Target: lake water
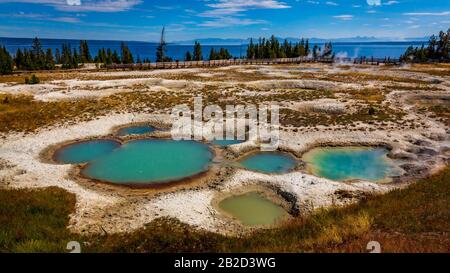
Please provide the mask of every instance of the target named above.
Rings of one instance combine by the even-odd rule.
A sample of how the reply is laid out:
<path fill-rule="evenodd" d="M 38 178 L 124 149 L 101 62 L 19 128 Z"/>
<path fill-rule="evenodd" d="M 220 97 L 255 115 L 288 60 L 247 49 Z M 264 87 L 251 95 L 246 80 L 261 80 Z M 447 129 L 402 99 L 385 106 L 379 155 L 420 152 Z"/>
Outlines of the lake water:
<path fill-rule="evenodd" d="M 396 58 L 403 54 L 407 47 L 411 45 L 420 47 L 423 42 L 379 42 L 357 43 L 341 43 L 333 43 L 333 49 L 337 56 L 344 57 L 358 57 L 363 56 L 370 57 L 383 58 L 387 57 Z M 141 59 L 148 58 L 154 62 L 156 53 L 157 44 L 153 43 L 145 42 L 128 41 L 126 42 L 136 60 L 138 55 Z M 32 43 L 32 38 L 4 38 L 0 37 L 0 45 L 5 46 L 10 53 L 15 54 L 18 48 L 30 48 Z M 211 48 L 218 48 L 222 47 L 227 48 L 234 57 L 246 56 L 246 45 L 202 45 L 202 51 L 204 59 L 207 59 Z M 186 51 L 193 51 L 193 45 L 188 45 L 168 44 L 167 49 L 167 55 L 171 57 L 175 60 L 184 60 Z M 120 54 L 120 41 L 111 41 L 89 40 L 88 43 L 92 56 L 96 55 L 99 49 L 103 47 L 117 50 Z M 51 47 L 53 51 L 57 48 L 61 48 L 62 43 L 68 43 L 73 47 L 79 47 L 79 40 L 47 39 L 41 39 L 42 46 L 46 49 Z"/>

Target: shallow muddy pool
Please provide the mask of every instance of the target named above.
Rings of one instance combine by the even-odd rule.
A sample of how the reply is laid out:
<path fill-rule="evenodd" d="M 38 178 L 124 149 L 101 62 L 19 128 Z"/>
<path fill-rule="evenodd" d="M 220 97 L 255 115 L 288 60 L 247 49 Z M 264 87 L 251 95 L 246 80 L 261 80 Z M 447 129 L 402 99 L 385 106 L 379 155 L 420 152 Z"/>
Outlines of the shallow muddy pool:
<path fill-rule="evenodd" d="M 276 224 L 278 222 L 288 215 L 285 209 L 271 201 L 258 192 L 250 192 L 241 195 L 237 195 L 226 198 L 219 203 L 219 208 L 225 212 L 228 215 L 236 219 L 243 225 L 247 226 L 270 225 Z"/>
<path fill-rule="evenodd" d="M 112 152 L 112 151 L 120 146 L 119 142 L 112 140 L 105 140 L 101 139 L 99 140 L 92 140 L 79 142 L 71 144 L 64 146 L 56 151 L 54 155 L 55 161 L 66 164 L 72 164 L 85 163 L 95 159 L 99 158 Z"/>
<path fill-rule="evenodd" d="M 193 141 L 178 141 L 158 139 L 141 139 L 127 142 L 113 152 L 107 155 L 92 161 L 82 170 L 82 174 L 87 177 L 98 180 L 119 184 L 150 185 L 156 183 L 175 181 L 198 174 L 207 170 L 212 162 L 213 157 L 213 153 L 207 145 Z"/>
<path fill-rule="evenodd" d="M 338 181 L 354 179 L 360 179 L 372 181 L 379 181 L 387 179 L 391 176 L 399 175 L 399 169 L 395 166 L 394 162 L 387 157 L 387 150 L 383 148 L 357 147 L 328 147 L 324 148 L 316 148 L 304 154 L 303 158 L 307 163 L 308 170 L 315 175 Z"/>
<path fill-rule="evenodd" d="M 238 163 L 245 168 L 251 170 L 266 173 L 283 173 L 291 171 L 295 168 L 297 163 L 295 159 L 290 155 L 285 153 L 277 152 L 258 152 L 245 157 Z"/>

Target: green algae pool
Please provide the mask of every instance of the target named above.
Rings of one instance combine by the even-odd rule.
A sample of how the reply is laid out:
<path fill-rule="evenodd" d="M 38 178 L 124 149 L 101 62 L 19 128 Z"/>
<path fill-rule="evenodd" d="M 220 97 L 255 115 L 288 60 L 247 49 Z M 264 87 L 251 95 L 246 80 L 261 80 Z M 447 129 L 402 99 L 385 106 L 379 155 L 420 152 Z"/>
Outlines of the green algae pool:
<path fill-rule="evenodd" d="M 258 152 L 248 156 L 244 158 L 239 162 L 241 166 L 247 169 L 260 172 L 267 173 L 285 173 L 290 171 L 294 169 L 297 164 L 296 160 L 288 154 L 279 152 Z"/>
<path fill-rule="evenodd" d="M 251 192 L 240 195 L 237 195 L 226 198 L 218 203 L 218 207 L 227 214 L 239 221 L 242 225 L 249 226 L 272 225 L 278 222 L 288 215 L 285 209 L 271 201 L 258 192 Z"/>
<path fill-rule="evenodd" d="M 387 150 L 383 148 L 357 147 L 326 147 L 324 148 L 315 148 L 304 154 L 303 158 L 307 163 L 308 169 L 315 175 L 338 181 L 354 179 L 360 179 L 372 181 L 379 181 L 387 179 L 392 176 L 400 174 L 392 161 L 387 156 Z"/>

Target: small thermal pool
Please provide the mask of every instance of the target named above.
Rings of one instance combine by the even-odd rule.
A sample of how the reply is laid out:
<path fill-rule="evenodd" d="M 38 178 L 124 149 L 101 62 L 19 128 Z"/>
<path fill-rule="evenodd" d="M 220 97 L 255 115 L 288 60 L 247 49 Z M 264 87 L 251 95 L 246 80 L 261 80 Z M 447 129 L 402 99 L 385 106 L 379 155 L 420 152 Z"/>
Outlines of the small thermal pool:
<path fill-rule="evenodd" d="M 132 125 L 134 126 L 130 126 L 122 128 L 117 131 L 117 135 L 119 136 L 136 135 L 140 135 L 153 132 L 157 130 L 155 127 L 148 125 Z"/>
<path fill-rule="evenodd" d="M 360 179 L 372 181 L 378 181 L 386 179 L 390 176 L 399 175 L 399 169 L 395 166 L 394 162 L 387 157 L 387 150 L 383 148 L 357 147 L 328 147 L 324 148 L 315 148 L 304 154 L 303 158 L 307 163 L 308 170 L 315 175 L 338 181 L 353 179 Z"/>
<path fill-rule="evenodd" d="M 296 167 L 297 163 L 296 159 L 290 155 L 285 153 L 277 152 L 258 152 L 245 157 L 239 161 L 240 165 L 247 169 L 260 172 L 267 173 L 284 173 L 288 172 L 292 170 Z"/>
<path fill-rule="evenodd" d="M 208 170 L 214 155 L 207 145 L 193 141 L 179 141 L 159 139 L 142 139 L 127 142 L 117 149 L 105 156 L 100 157 L 90 162 L 86 167 L 82 169 L 82 174 L 87 177 L 102 181 L 119 184 L 144 185 L 150 185 L 154 183 L 161 183 L 175 181 L 195 175 Z"/>
<path fill-rule="evenodd" d="M 250 192 L 241 195 L 237 195 L 226 198 L 218 203 L 219 208 L 224 211 L 226 215 L 228 215 L 237 220 L 243 225 L 248 226 L 271 225 L 275 224 L 284 218 L 288 215 L 287 210 L 271 201 L 258 192 Z"/>

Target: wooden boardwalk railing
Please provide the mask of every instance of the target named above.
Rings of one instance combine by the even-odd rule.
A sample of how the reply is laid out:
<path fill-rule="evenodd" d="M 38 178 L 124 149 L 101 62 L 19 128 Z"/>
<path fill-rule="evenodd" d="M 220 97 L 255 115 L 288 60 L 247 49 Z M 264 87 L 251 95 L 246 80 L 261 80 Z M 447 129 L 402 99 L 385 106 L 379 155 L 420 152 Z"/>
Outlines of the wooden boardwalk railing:
<path fill-rule="evenodd" d="M 297 57 L 295 58 L 258 59 L 232 59 L 226 60 L 186 61 L 164 62 L 125 64 L 114 64 L 93 68 L 84 69 L 84 68 L 63 69 L 49 70 L 34 70 L 33 73 L 42 72 L 47 72 L 62 71 L 66 72 L 85 71 L 98 71 L 104 69 L 134 69 L 138 70 L 157 69 L 196 68 L 197 67 L 212 67 L 238 65 L 260 65 L 283 64 L 317 63 L 325 63 L 356 64 L 367 64 L 371 65 L 388 64 L 392 64 L 397 65 L 401 63 L 398 59 L 384 58 L 368 58 L 364 57 L 354 58 L 322 58 L 302 57 Z M 15 70 L 14 73 L 28 73 L 31 71 L 19 70 Z"/>
<path fill-rule="evenodd" d="M 288 58 L 264 59 L 240 59 L 220 60 L 186 61 L 164 62 L 145 63 L 135 64 L 114 64 L 105 66 L 108 69 L 168 69 L 185 68 L 208 67 L 226 66 L 235 65 L 262 65 L 281 64 L 304 63 L 311 63 L 315 62 L 320 63 L 343 63 L 366 64 L 378 65 L 382 63 L 399 64 L 398 59 L 394 59 L 386 58 L 382 59 L 378 58 L 367 58 L 363 57 L 359 58 L 322 58 L 300 57 Z"/>

